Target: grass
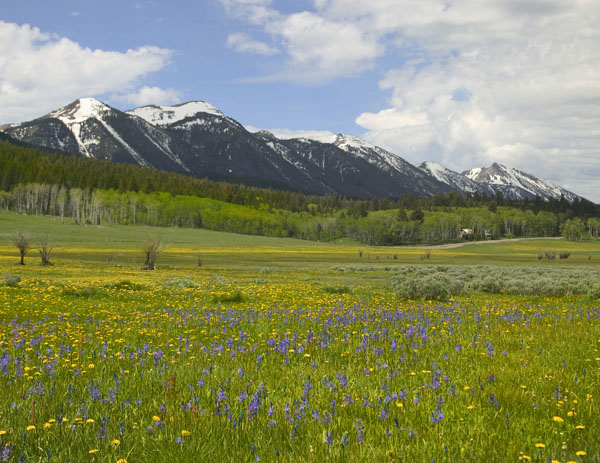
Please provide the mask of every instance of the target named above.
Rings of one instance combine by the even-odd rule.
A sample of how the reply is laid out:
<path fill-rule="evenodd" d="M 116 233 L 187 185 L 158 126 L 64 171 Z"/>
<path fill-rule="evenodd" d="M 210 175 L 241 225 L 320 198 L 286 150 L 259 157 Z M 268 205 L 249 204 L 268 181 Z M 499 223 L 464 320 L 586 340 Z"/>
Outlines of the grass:
<path fill-rule="evenodd" d="M 545 273 L 559 279 L 575 273 L 580 281 L 598 271 L 600 244 L 542 240 L 466 246 L 447 250 L 433 249 L 428 260 L 422 261 L 423 248 L 370 248 L 349 243 L 317 243 L 193 230 L 134 227 L 79 227 L 43 218 L 4 213 L 0 215 L 0 275 L 11 275 L 0 281 L 0 456 L 8 461 L 101 462 L 216 461 L 383 461 L 447 462 L 466 461 L 600 461 L 599 425 L 600 309 L 598 300 L 584 293 L 558 297 L 544 295 L 490 294 L 466 281 L 471 272 L 513 276 L 524 281 Z M 438 280 L 464 276 L 467 290 L 447 302 L 401 298 L 393 287 L 399 277 Z M 53 255 L 54 267 L 40 267 L 33 250 L 22 267 L 8 237 L 17 229 L 48 236 L 58 245 Z M 141 241 L 158 232 L 169 245 L 158 259 L 157 271 L 142 271 Z M 567 261 L 538 260 L 538 254 L 546 250 L 572 253 Z M 198 251 L 203 253 L 203 267 L 197 267 Z"/>

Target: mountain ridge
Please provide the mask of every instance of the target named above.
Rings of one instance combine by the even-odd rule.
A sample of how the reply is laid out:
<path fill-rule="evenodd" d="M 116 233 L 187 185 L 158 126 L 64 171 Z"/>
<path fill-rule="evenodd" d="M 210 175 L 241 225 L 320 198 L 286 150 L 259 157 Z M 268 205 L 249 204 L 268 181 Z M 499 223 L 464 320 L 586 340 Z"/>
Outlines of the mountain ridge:
<path fill-rule="evenodd" d="M 287 185 L 291 189 L 311 194 L 335 194 L 355 198 L 396 197 L 407 194 L 423 197 L 454 191 L 464 194 L 475 193 L 490 195 L 501 193 L 507 198 L 530 199 L 538 195 L 545 199 L 564 195 L 571 201 L 578 196 L 556 185 L 521 171 L 496 164 L 489 167 L 472 169 L 461 174 L 434 163 L 425 163 L 415 166 L 397 155 L 352 135 L 340 134 L 323 137 L 280 138 L 267 131 L 249 132 L 244 126 L 206 101 L 196 100 L 170 106 L 148 105 L 122 112 L 94 98 L 81 98 L 40 118 L 13 125 L 5 125 L 2 130 L 14 138 L 34 145 L 88 157 L 135 164 L 202 177 L 225 179 L 232 177 L 250 182 Z"/>

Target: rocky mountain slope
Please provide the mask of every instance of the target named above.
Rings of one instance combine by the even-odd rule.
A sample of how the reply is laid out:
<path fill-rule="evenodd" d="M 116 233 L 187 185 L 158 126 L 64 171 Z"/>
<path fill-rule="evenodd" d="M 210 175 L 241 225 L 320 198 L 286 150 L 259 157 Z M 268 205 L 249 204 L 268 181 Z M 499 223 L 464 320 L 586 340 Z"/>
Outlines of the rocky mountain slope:
<path fill-rule="evenodd" d="M 340 134 L 326 139 L 293 138 L 282 139 L 266 131 L 252 133 L 239 123 L 208 103 L 201 101 L 194 101 L 172 106 L 146 106 L 122 112 L 93 98 L 83 98 L 37 119 L 19 124 L 2 126 L 2 130 L 13 138 L 30 144 L 88 157 L 116 162 L 130 163 L 214 179 L 300 191 L 313 194 L 337 194 L 353 198 L 396 197 L 408 194 L 424 197 L 451 191 L 492 195 L 499 191 L 507 198 L 521 199 L 534 197 L 555 198 L 562 194 L 570 201 L 577 196 L 558 186 L 517 170 L 495 164 L 459 174 L 429 161 L 416 167 L 400 157 L 354 136 Z"/>

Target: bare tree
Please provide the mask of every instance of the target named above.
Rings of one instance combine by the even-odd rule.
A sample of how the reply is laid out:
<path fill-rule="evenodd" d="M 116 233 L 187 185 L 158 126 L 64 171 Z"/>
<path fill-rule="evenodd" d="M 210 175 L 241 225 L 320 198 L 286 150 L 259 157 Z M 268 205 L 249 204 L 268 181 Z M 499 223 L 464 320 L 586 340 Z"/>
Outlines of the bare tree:
<path fill-rule="evenodd" d="M 31 243 L 31 239 L 29 235 L 18 229 L 12 238 L 13 244 L 18 248 L 20 256 L 20 265 L 25 265 L 24 261 L 25 255 L 32 249 Z"/>
<path fill-rule="evenodd" d="M 53 248 L 47 236 L 46 236 L 40 244 L 38 248 L 41 258 L 41 265 L 43 266 L 54 265 L 50 261 L 50 256 Z"/>
<path fill-rule="evenodd" d="M 162 249 L 161 242 L 161 238 L 156 236 L 149 236 L 147 240 L 142 244 L 142 250 L 145 255 L 145 262 L 143 268 L 145 270 L 154 270 L 157 258 Z"/>

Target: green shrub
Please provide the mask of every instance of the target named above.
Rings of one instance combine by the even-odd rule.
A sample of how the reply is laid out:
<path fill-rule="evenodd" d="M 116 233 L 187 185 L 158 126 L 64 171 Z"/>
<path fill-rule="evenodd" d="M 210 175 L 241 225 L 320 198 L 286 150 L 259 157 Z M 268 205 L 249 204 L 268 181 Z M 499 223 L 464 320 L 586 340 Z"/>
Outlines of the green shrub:
<path fill-rule="evenodd" d="M 407 299 L 424 299 L 442 301 L 447 301 L 451 295 L 447 279 L 434 276 L 428 276 L 422 279 L 412 278 L 403 278 L 398 281 L 394 288 L 397 296 Z"/>
<path fill-rule="evenodd" d="M 162 286 L 169 288 L 181 289 L 188 288 L 195 288 L 199 286 L 198 284 L 193 281 L 189 278 L 170 280 L 161 283 Z"/>
<path fill-rule="evenodd" d="M 335 286 L 337 287 L 331 286 L 325 286 L 324 288 L 323 286 L 323 291 L 330 294 L 347 294 L 351 293 L 351 289 L 345 286 Z"/>
<path fill-rule="evenodd" d="M 215 303 L 238 303 L 247 301 L 247 297 L 239 290 L 237 290 L 233 293 L 229 294 L 224 294 L 214 295 L 212 301 Z"/>
<path fill-rule="evenodd" d="M 106 286 L 107 288 L 119 290 L 125 290 L 134 291 L 145 290 L 149 288 L 145 285 L 131 282 L 130 280 L 121 280 L 121 281 Z"/>
<path fill-rule="evenodd" d="M 90 288 L 71 289 L 73 288 L 63 290 L 62 293 L 64 296 L 71 297 L 86 299 L 93 298 L 101 298 L 106 296 L 106 293 L 102 290 L 95 287 L 88 287 Z"/>
<path fill-rule="evenodd" d="M 22 278 L 18 275 L 14 274 L 5 274 L 3 280 L 4 278 L 4 282 L 5 286 L 14 287 L 15 287 L 20 283 L 21 279 Z"/>

